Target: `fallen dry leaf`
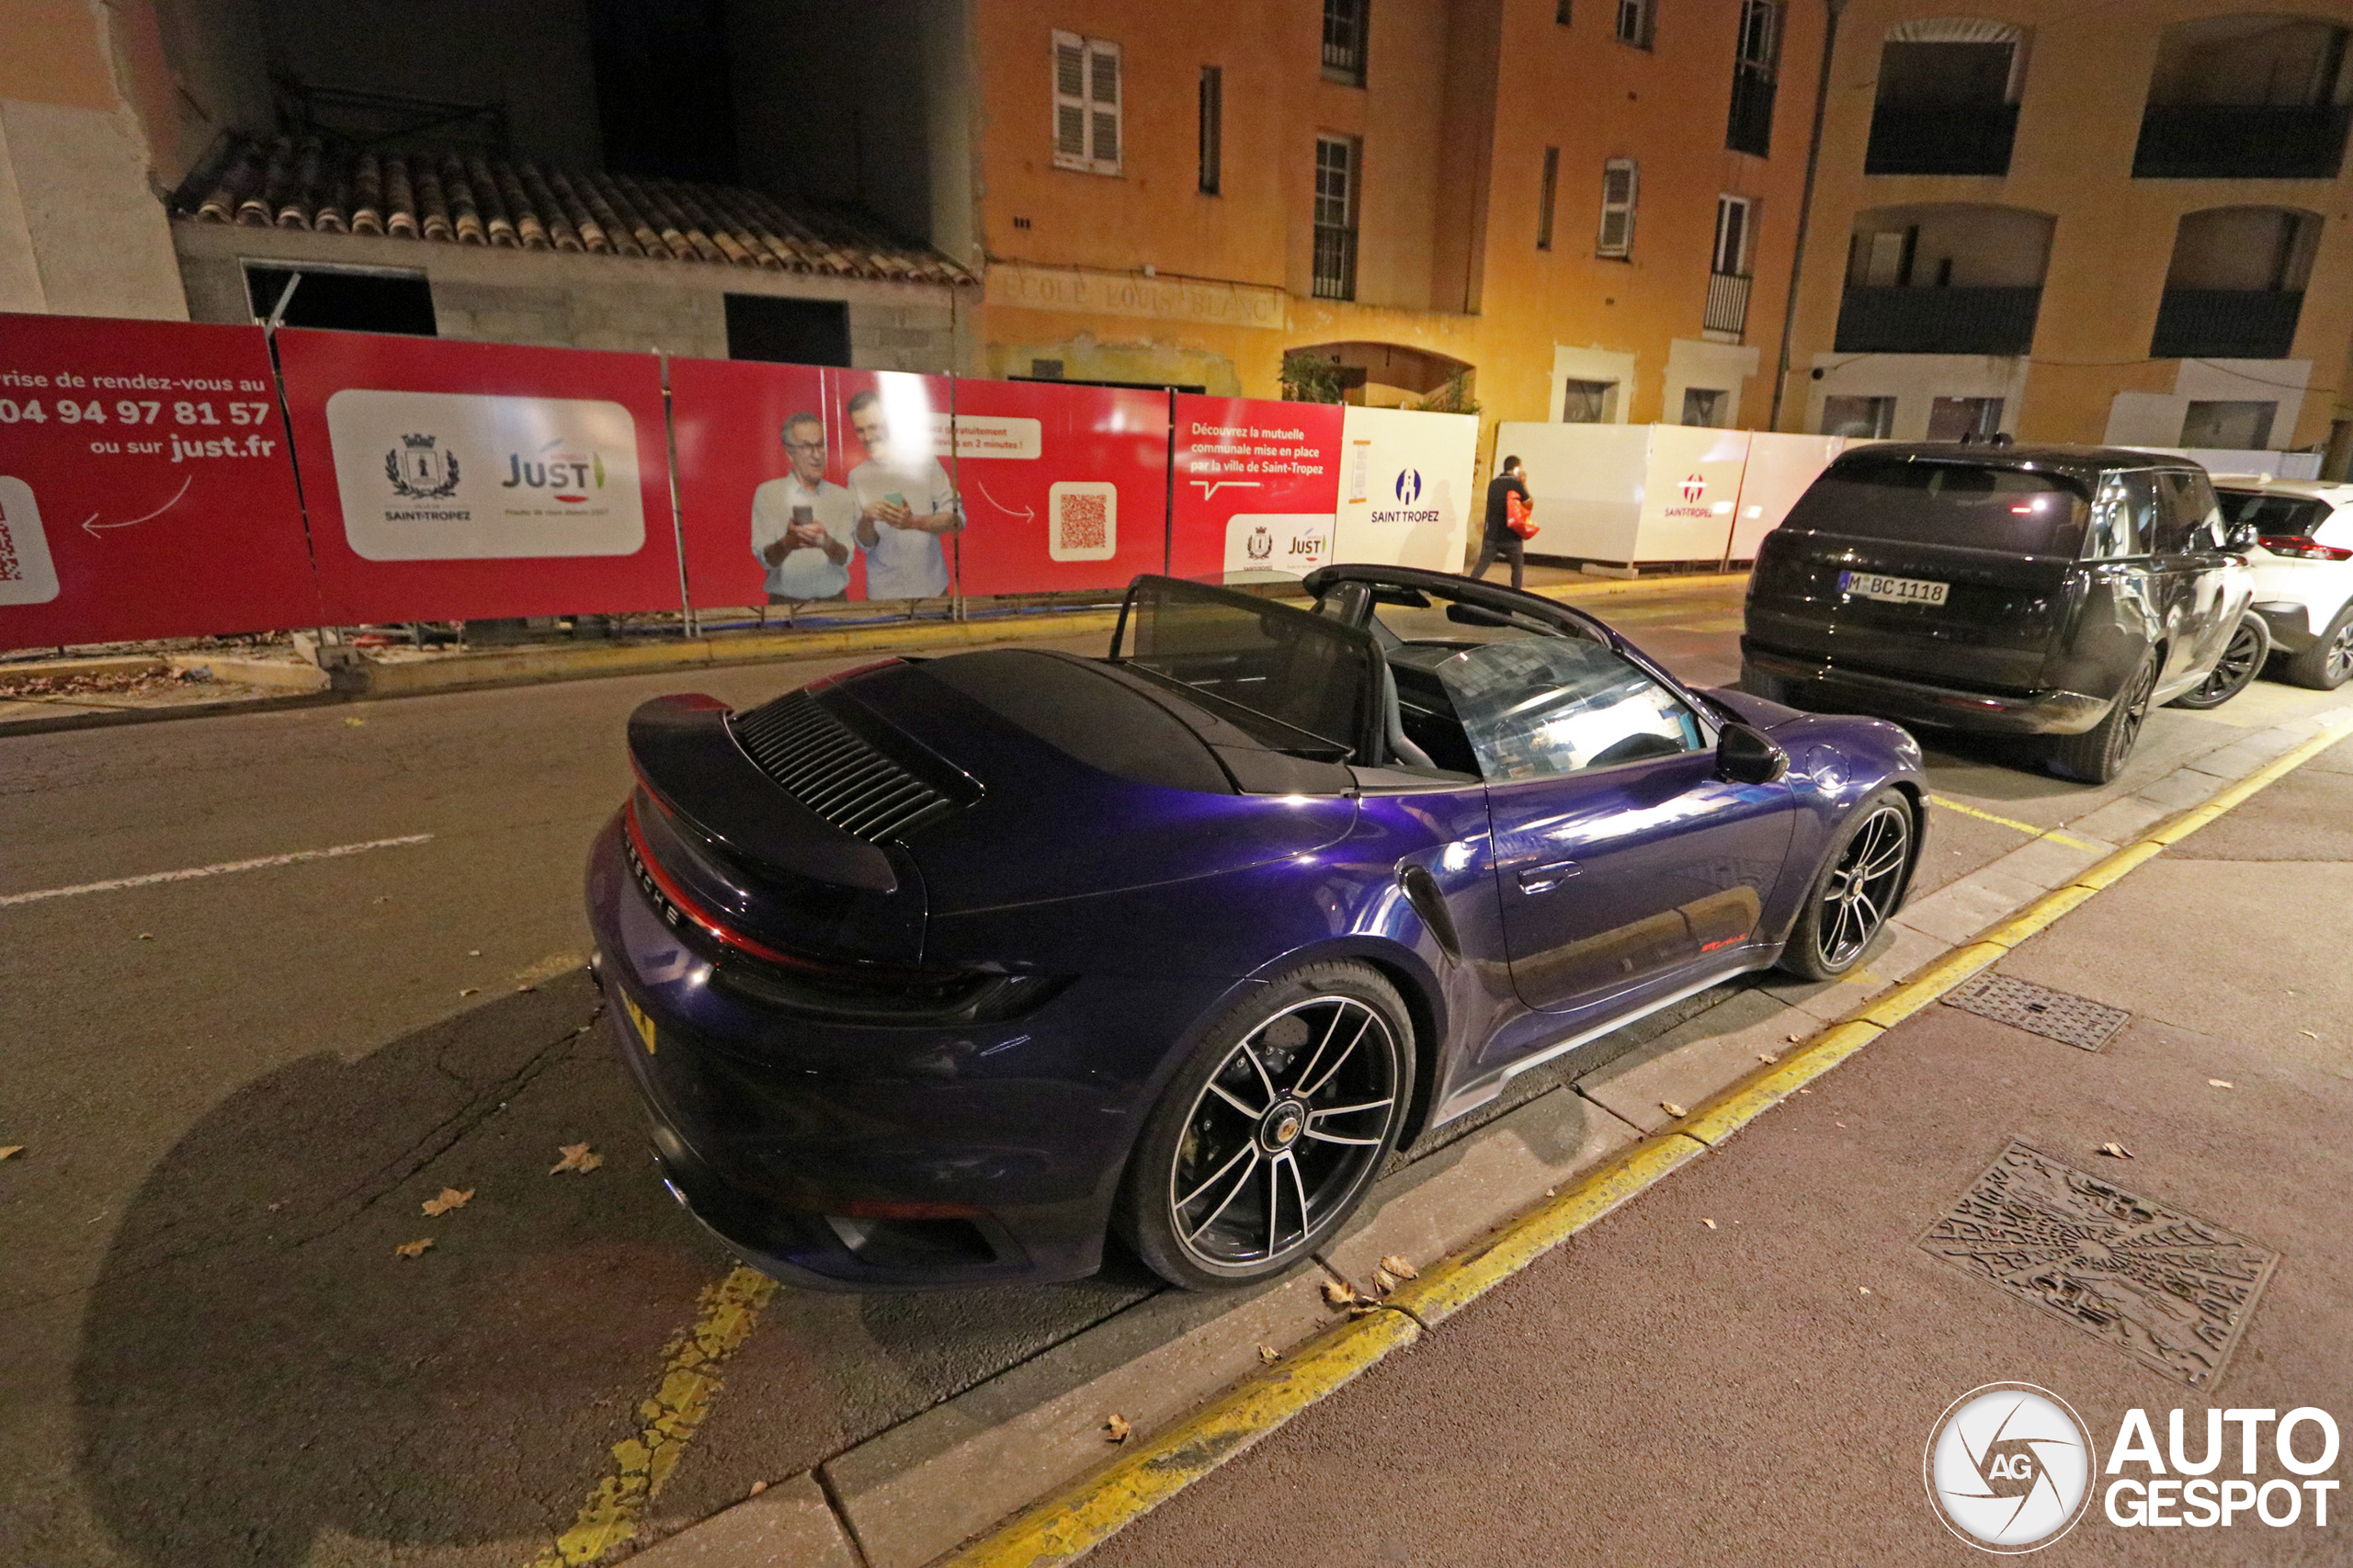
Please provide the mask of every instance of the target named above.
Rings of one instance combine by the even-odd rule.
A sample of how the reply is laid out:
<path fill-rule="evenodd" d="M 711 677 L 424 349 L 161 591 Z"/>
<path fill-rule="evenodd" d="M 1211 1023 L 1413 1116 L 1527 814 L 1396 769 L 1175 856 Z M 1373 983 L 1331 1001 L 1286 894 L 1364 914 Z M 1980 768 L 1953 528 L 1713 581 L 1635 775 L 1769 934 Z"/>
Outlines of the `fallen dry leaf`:
<path fill-rule="evenodd" d="M 25 1145 L 10 1145 L 0 1148 L 0 1162 L 15 1157 L 24 1152 Z"/>
<path fill-rule="evenodd" d="M 1797 1043 L 1802 1039 L 1802 1035 L 1792 1034 L 1785 1037 L 1787 1042 L 1791 1043 Z"/>
<path fill-rule="evenodd" d="M 1281 1353 L 1269 1345 L 1262 1344 L 1257 1346 L 1257 1355 L 1262 1364 L 1272 1365 L 1281 1360 Z"/>
<path fill-rule="evenodd" d="M 1717 1222 L 1711 1218 L 1702 1218 L 1700 1223 L 1711 1230 L 1717 1229 Z"/>
<path fill-rule="evenodd" d="M 1372 1276 L 1373 1293 L 1378 1296 L 1384 1296 L 1394 1290 L 1399 1281 L 1384 1269 L 1376 1267 Z"/>
<path fill-rule="evenodd" d="M 2319 1037 L 2315 1031 L 2308 1029 L 2299 1030 L 2300 1034 L 2307 1038 L 2312 1038 L 2317 1040 Z"/>
<path fill-rule="evenodd" d="M 396 1245 L 394 1251 L 399 1256 L 411 1258 L 417 1257 L 434 1245 L 433 1238 L 428 1237 Z"/>
<path fill-rule="evenodd" d="M 1869 1295 L 1872 1293 L 1869 1288 L 1859 1288 L 1860 1293 L 1864 1295 Z"/>
<path fill-rule="evenodd" d="M 348 717 L 343 722 L 347 727 L 357 727 L 363 726 L 367 721 L 357 717 Z"/>
<path fill-rule="evenodd" d="M 142 932 L 137 935 L 137 939 L 142 941 L 151 941 L 155 939 L 153 934 L 150 932 Z"/>
<path fill-rule="evenodd" d="M 749 1489 L 748 1496 L 757 1496 L 763 1494 L 768 1487 L 768 1483 L 764 1480 L 754 1482 Z"/>
<path fill-rule="evenodd" d="M 465 1205 L 474 1194 L 474 1189 L 460 1189 L 445 1187 L 438 1197 L 424 1201 L 421 1206 L 424 1213 L 431 1217 L 438 1217 Z"/>
<path fill-rule="evenodd" d="M 1769 1064 L 1777 1062 L 1779 1059 L 1778 1054 L 1770 1052 L 1757 1052 L 1757 1058 L 1760 1062 Z"/>
<path fill-rule="evenodd" d="M 1358 1293 L 1351 1284 L 1336 1280 L 1324 1282 L 1322 1292 L 1329 1304 L 1336 1306 L 1345 1306 L 1358 1299 Z"/>
<path fill-rule="evenodd" d="M 535 988 L 530 984 L 525 983 L 516 986 L 517 993 L 532 993 Z"/>
<path fill-rule="evenodd" d="M 1661 1101 L 1661 1107 L 1671 1118 L 1681 1119 L 1687 1117 L 1688 1113 L 1684 1108 L 1673 1102 Z"/>
<path fill-rule="evenodd" d="M 1131 1424 L 1120 1415 L 1113 1413 L 1104 1425 L 1108 1441 L 1116 1444 L 1124 1443 L 1131 1433 Z"/>
<path fill-rule="evenodd" d="M 601 1156 L 593 1153 L 587 1142 L 560 1146 L 559 1153 L 562 1157 L 557 1165 L 551 1168 L 548 1174 L 560 1174 L 569 1171 L 585 1175 L 599 1167 L 603 1162 Z"/>
<path fill-rule="evenodd" d="M 2097 1153 L 2113 1158 L 2131 1159 L 2135 1157 L 2132 1153 L 2115 1142 L 2109 1142 L 2098 1146 Z"/>
<path fill-rule="evenodd" d="M 1418 1271 L 1409 1261 L 1400 1255 L 1388 1255 L 1380 1259 L 1380 1267 L 1400 1280 L 1411 1280 L 1418 1278 Z"/>
<path fill-rule="evenodd" d="M 469 996 L 478 994 L 480 987 L 466 987 L 461 989 L 460 994 L 463 996 Z"/>
<path fill-rule="evenodd" d="M 2234 1084 L 2230 1081 L 2211 1078 L 2208 1080 L 2210 1086 L 2222 1088 L 2234 1088 Z"/>

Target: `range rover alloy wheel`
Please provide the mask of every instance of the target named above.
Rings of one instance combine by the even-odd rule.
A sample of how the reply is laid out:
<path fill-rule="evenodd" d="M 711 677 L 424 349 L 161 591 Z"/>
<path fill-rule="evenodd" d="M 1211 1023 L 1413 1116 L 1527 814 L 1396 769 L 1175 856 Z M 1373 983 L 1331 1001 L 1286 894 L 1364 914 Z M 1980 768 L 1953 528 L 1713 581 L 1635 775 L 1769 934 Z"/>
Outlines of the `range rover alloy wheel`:
<path fill-rule="evenodd" d="M 1119 1228 L 1148 1265 L 1171 1281 L 1198 1290 L 1246 1285 L 1302 1261 L 1351 1213 L 1395 1143 L 1413 1082 L 1413 1043 L 1405 1012 L 1393 989 L 1375 972 L 1354 965 L 1317 965 L 1296 972 L 1229 1012 L 1208 1033 L 1150 1116 L 1123 1185 Z"/>
<path fill-rule="evenodd" d="M 1836 848 L 1819 876 L 1781 960 L 1781 967 L 1808 979 L 1827 980 L 1839 976 L 1858 964 L 1900 903 L 1913 866 L 1914 809 L 1901 790 L 1886 789 L 1854 812 Z"/>
<path fill-rule="evenodd" d="M 2109 783 L 2121 772 L 2134 747 L 2150 707 L 2158 668 L 2154 655 L 2145 655 L 2102 721 L 2083 733 L 2055 737 L 2050 744 L 2049 766 L 2058 776 L 2092 783 Z"/>
<path fill-rule="evenodd" d="M 2170 706 L 2193 710 L 2216 708 L 2240 693 L 2253 681 L 2269 654 L 2270 642 L 2268 628 L 2258 616 L 2244 614 L 2212 670 L 2200 685 L 2173 701 Z"/>

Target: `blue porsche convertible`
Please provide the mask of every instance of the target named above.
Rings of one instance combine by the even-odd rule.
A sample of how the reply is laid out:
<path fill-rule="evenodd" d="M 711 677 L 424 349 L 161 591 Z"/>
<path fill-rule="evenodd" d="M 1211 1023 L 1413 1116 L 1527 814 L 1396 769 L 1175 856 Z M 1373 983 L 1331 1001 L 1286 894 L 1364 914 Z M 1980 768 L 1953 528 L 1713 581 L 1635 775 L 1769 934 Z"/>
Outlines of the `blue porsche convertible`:
<path fill-rule="evenodd" d="M 1689 689 L 1592 616 L 1533 595 L 1414 569 L 1332 565 L 1305 579 L 1313 608 L 1161 576 L 1133 584 L 1106 658 L 1015 647 L 873 664 L 738 711 L 695 695 L 649 701 L 628 723 L 637 787 L 594 846 L 586 890 L 614 1038 L 645 1101 L 665 1183 L 732 1249 L 784 1281 L 851 1290 L 1076 1278 L 1095 1270 L 1114 1230 L 1159 1275 L 1194 1290 L 1245 1285 L 1300 1262 L 1347 1221 L 1392 1151 L 1496 1097 L 1511 1078 L 1703 988 L 1763 967 L 1828 979 L 1856 965 L 1904 898 L 1920 851 L 1927 798 L 1918 747 L 1902 729 L 1876 720 L 1807 715 L 1737 691 Z"/>

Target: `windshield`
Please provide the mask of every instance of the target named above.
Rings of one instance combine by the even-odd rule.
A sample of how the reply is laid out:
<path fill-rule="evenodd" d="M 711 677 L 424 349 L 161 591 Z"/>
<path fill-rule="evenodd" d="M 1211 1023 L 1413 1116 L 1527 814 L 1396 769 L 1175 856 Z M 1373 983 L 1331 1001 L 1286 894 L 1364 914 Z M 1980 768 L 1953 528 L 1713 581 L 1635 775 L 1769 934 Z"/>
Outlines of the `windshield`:
<path fill-rule="evenodd" d="M 1882 540 L 1966 547 L 2016 554 L 2076 556 L 2086 510 L 2083 495 L 2071 482 L 2055 474 L 1967 463 L 1915 460 L 1863 461 L 1836 463 L 1814 481 L 1789 514 L 1785 528 Z"/>
<path fill-rule="evenodd" d="M 1495 783 L 1540 778 L 1696 750 L 1705 743 L 1700 723 L 1685 704 L 1620 653 L 1597 643 L 1558 638 L 1525 638 L 1460 648 L 1431 666 L 1450 700 L 1484 778 Z"/>
<path fill-rule="evenodd" d="M 2257 491 L 2218 489 L 2218 499 L 2226 525 L 2252 524 L 2259 536 L 2310 538 L 2333 511 L 2329 505 L 2318 499 Z"/>
<path fill-rule="evenodd" d="M 1367 632 L 1290 606 L 1226 588 L 1162 577 L 1143 577 L 1131 588 L 1113 660 L 1189 688 L 1273 748 L 1342 760 L 1358 752 L 1380 687 L 1380 650 Z"/>

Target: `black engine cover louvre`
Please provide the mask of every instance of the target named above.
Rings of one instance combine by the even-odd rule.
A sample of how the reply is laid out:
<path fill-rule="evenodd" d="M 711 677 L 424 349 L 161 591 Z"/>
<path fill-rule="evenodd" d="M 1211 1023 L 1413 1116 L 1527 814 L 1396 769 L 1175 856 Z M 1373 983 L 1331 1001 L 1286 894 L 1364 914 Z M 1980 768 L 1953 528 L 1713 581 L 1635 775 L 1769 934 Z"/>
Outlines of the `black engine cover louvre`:
<path fill-rule="evenodd" d="M 730 724 L 744 751 L 767 773 L 807 809 L 840 830 L 872 844 L 892 840 L 950 810 L 954 803 L 949 796 L 884 755 L 803 690 L 733 716 Z"/>

